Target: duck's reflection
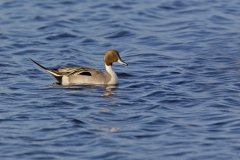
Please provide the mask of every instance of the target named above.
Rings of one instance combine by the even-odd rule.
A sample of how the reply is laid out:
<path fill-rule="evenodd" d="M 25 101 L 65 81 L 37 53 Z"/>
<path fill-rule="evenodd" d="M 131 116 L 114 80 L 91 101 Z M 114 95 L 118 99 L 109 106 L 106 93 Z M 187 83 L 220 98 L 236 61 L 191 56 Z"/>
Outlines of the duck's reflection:
<path fill-rule="evenodd" d="M 117 89 L 117 85 L 70 85 L 64 86 L 60 85 L 59 83 L 52 83 L 47 86 L 55 87 L 59 86 L 60 87 L 62 86 L 62 87 L 67 89 L 73 92 L 80 91 L 81 89 L 81 91 L 86 89 L 90 89 L 103 90 L 103 92 L 102 96 L 111 96 L 113 95 L 115 90 Z"/>
<path fill-rule="evenodd" d="M 109 96 L 113 95 L 114 92 L 112 91 L 116 90 L 117 86 L 115 85 L 107 85 L 103 88 L 105 88 L 105 90 L 103 94 L 103 96 Z"/>

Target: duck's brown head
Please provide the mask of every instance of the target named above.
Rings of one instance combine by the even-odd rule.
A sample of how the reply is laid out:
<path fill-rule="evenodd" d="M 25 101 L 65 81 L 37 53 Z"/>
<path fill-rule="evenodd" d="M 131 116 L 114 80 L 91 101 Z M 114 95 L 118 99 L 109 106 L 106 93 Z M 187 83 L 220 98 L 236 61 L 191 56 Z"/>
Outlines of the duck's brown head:
<path fill-rule="evenodd" d="M 118 51 L 117 51 L 113 49 L 110 50 L 108 50 L 105 52 L 104 61 L 106 65 L 110 66 L 113 64 L 111 63 L 118 62 L 120 62 L 118 63 L 125 65 L 129 65 L 123 61 L 120 56 Z"/>

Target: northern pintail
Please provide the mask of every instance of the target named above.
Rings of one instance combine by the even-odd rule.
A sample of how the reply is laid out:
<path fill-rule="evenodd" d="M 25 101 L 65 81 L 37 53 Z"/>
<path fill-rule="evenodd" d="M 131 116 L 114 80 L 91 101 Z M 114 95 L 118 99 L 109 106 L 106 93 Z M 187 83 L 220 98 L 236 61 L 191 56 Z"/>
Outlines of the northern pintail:
<path fill-rule="evenodd" d="M 105 53 L 104 59 L 105 67 L 105 71 L 101 71 L 93 68 L 83 67 L 66 67 L 55 69 L 50 69 L 43 66 L 35 61 L 31 59 L 34 63 L 49 73 L 56 78 L 59 84 L 64 85 L 85 84 L 106 85 L 114 85 L 118 83 L 118 79 L 117 75 L 112 68 L 112 64 L 115 62 L 119 62 L 120 64 L 127 65 L 127 63 L 126 63 L 121 59 L 118 51 L 111 49 L 113 50 L 107 50 Z"/>

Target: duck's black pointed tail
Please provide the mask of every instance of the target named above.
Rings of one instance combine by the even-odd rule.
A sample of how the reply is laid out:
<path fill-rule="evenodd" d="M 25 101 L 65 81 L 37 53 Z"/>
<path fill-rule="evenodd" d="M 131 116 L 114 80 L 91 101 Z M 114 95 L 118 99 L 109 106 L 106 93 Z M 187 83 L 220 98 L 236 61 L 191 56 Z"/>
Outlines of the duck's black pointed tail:
<path fill-rule="evenodd" d="M 62 75 L 51 69 L 47 68 L 43 66 L 37 62 L 30 58 L 30 60 L 38 66 L 43 69 L 49 73 L 53 76 L 61 83 L 62 79 Z"/>
<path fill-rule="evenodd" d="M 29 58 L 30 60 L 41 68 L 47 71 L 48 69 L 49 71 L 49 69 L 45 67 L 33 60 L 34 59 Z"/>

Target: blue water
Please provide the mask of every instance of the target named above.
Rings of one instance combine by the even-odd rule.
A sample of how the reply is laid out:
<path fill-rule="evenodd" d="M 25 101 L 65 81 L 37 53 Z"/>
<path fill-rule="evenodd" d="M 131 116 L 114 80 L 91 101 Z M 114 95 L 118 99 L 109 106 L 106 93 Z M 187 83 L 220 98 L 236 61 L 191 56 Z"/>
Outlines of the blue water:
<path fill-rule="evenodd" d="M 0 5 L 0 112 L 0 160 L 80 160 L 84 159 L 97 160 L 177 160 L 201 160 L 205 159 L 218 160 L 240 160 L 240 155 L 240 0 L 188 0 L 184 1 L 176 0 L 140 0 L 136 1 L 124 0 L 120 1 L 96 0 L 43 0 L 39 1 L 27 0 L 1 0 Z M 119 77 L 119 85 L 113 88 L 107 88 L 100 86 L 50 86 L 55 80 L 32 63 L 28 58 L 32 58 L 48 67 L 56 67 L 70 65 L 89 66 L 104 69 L 103 60 L 103 52 L 112 48 L 119 50 L 121 57 L 130 65 L 126 67 L 117 64 L 113 66 Z"/>

